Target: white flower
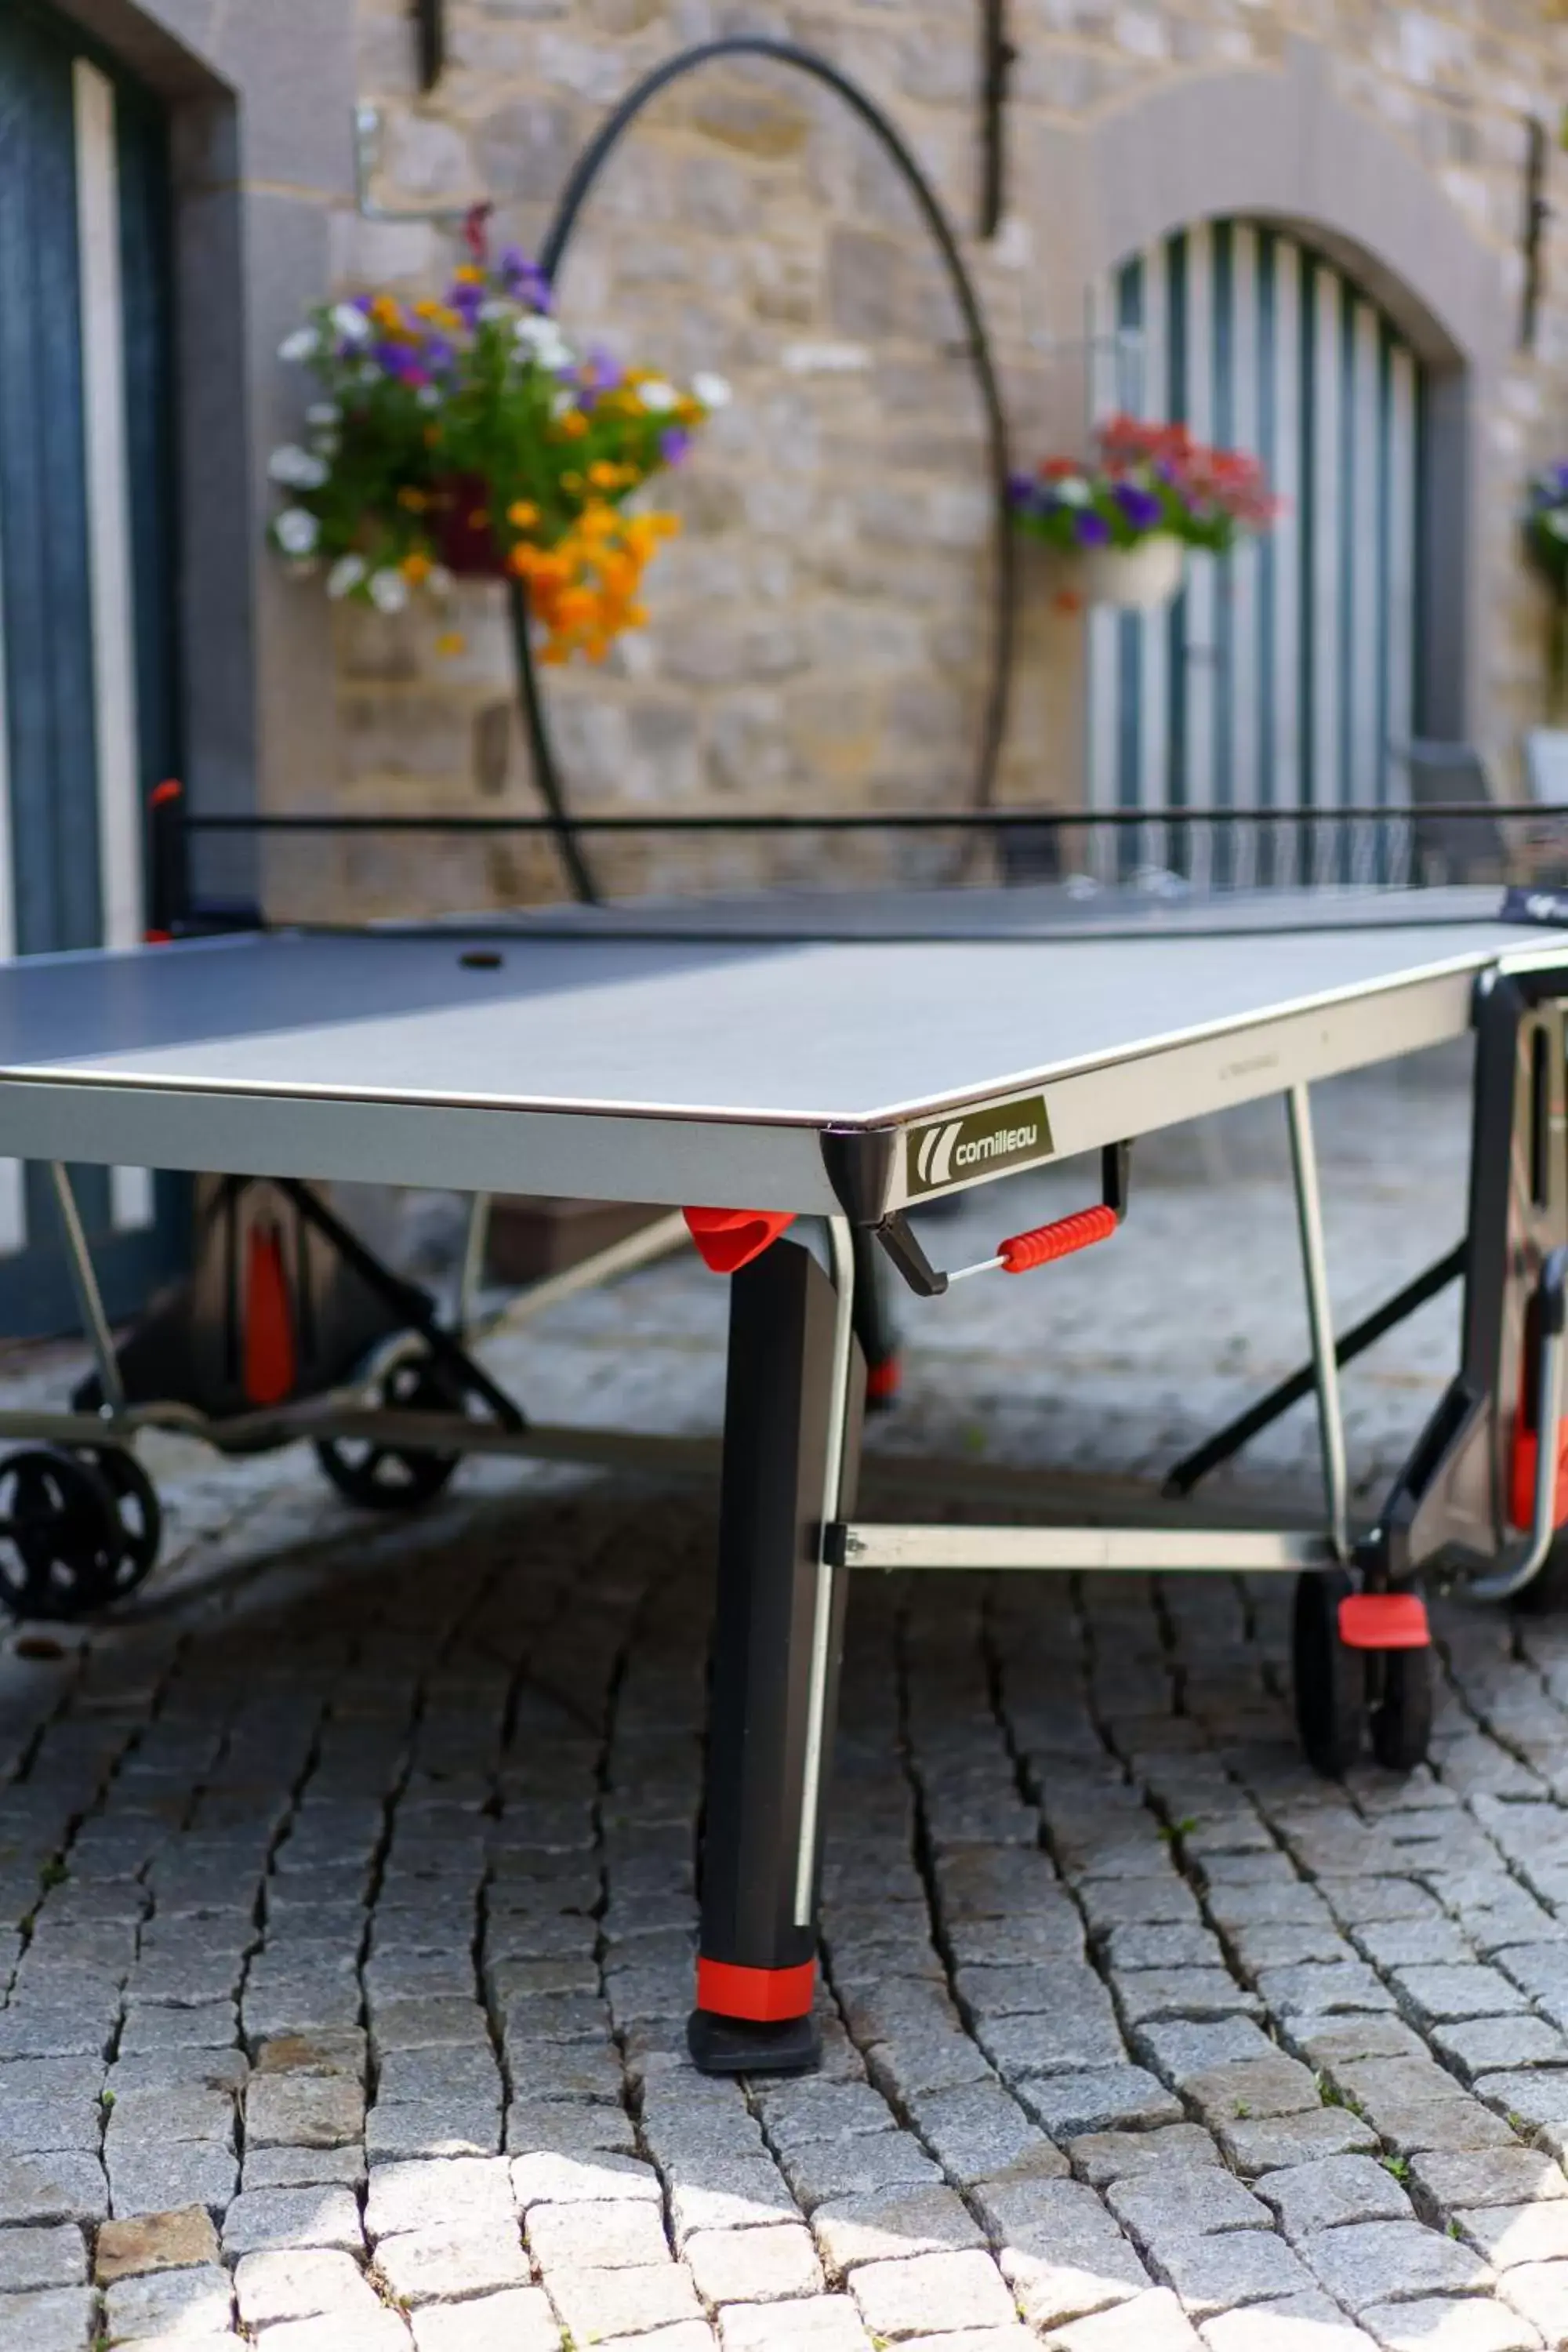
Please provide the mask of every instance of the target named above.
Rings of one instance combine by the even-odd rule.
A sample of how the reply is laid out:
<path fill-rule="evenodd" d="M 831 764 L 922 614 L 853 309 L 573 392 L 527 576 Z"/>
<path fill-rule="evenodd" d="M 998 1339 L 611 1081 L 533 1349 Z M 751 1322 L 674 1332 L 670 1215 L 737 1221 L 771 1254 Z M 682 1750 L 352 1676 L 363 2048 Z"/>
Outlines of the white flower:
<path fill-rule="evenodd" d="M 479 306 L 477 316 L 479 321 L 489 323 L 507 318 L 512 314 L 514 304 L 503 299 L 490 299 L 484 301 Z"/>
<path fill-rule="evenodd" d="M 432 595 L 439 598 L 450 595 L 455 586 L 454 575 L 444 566 L 434 565 L 426 577 L 426 586 Z"/>
<path fill-rule="evenodd" d="M 516 341 L 542 368 L 553 372 L 574 363 L 572 351 L 556 322 L 545 317 L 526 314 L 518 320 L 514 332 Z"/>
<path fill-rule="evenodd" d="M 403 575 L 396 571 L 383 569 L 371 575 L 369 582 L 369 593 L 377 608 L 384 614 L 395 614 L 404 610 L 408 601 L 408 584 Z"/>
<path fill-rule="evenodd" d="M 418 387 L 416 393 L 416 404 L 425 409 L 431 409 L 440 406 L 443 395 L 440 389 L 433 384 L 426 384 Z"/>
<path fill-rule="evenodd" d="M 1544 517 L 1544 528 L 1552 535 L 1561 539 L 1568 539 L 1568 509 L 1555 509 Z"/>
<path fill-rule="evenodd" d="M 329 427 L 336 425 L 341 419 L 341 407 L 336 402 L 326 401 L 313 404 L 306 409 L 306 422 L 313 427 Z"/>
<path fill-rule="evenodd" d="M 268 474 L 272 480 L 284 486 L 306 489 L 319 488 L 327 479 L 328 467 L 321 457 L 296 445 L 286 445 L 274 451 L 268 465 Z"/>
<path fill-rule="evenodd" d="M 332 310 L 331 320 L 334 330 L 343 341 L 356 346 L 369 340 L 371 332 L 370 323 L 364 313 L 353 304 L 340 303 Z"/>
<path fill-rule="evenodd" d="M 289 508 L 279 513 L 275 521 L 274 531 L 278 545 L 286 554 L 295 557 L 308 556 L 315 550 L 319 535 L 319 525 L 316 518 L 303 508 Z"/>
<path fill-rule="evenodd" d="M 674 386 L 660 379 L 655 378 L 645 382 L 637 388 L 639 400 L 644 409 L 652 414 L 664 414 L 675 408 L 679 404 L 679 396 Z"/>
<path fill-rule="evenodd" d="M 366 568 L 363 560 L 357 554 L 350 553 L 342 556 L 333 564 L 328 575 L 326 583 L 328 595 L 335 600 L 343 598 L 364 579 Z"/>
<path fill-rule="evenodd" d="M 574 394 L 563 388 L 558 391 L 552 395 L 550 405 L 550 413 L 552 420 L 558 420 L 576 408 L 577 404 Z"/>
<path fill-rule="evenodd" d="M 1090 502 L 1091 494 L 1088 485 L 1081 478 L 1068 476 L 1049 484 L 1051 494 L 1061 503 L 1076 508 L 1085 506 Z"/>
<path fill-rule="evenodd" d="M 713 411 L 721 409 L 731 403 L 732 396 L 731 387 L 724 376 L 712 373 L 700 373 L 692 378 L 692 391 L 694 395 L 707 410 Z"/>
<path fill-rule="evenodd" d="M 279 346 L 279 355 L 284 362 L 304 362 L 315 356 L 320 352 L 320 336 L 313 327 L 302 326 L 289 334 Z"/>

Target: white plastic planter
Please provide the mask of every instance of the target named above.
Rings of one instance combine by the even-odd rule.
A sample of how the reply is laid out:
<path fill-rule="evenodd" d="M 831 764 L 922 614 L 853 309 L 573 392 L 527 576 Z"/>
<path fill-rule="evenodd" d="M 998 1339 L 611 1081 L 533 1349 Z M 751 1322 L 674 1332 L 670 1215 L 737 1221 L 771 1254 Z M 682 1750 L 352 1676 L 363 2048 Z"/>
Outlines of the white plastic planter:
<path fill-rule="evenodd" d="M 1106 547 L 1082 549 L 1072 561 L 1077 572 L 1078 591 L 1085 604 L 1131 610 L 1152 611 L 1170 602 L 1182 586 L 1185 552 L 1182 541 L 1163 532 L 1151 535 L 1131 549 Z"/>

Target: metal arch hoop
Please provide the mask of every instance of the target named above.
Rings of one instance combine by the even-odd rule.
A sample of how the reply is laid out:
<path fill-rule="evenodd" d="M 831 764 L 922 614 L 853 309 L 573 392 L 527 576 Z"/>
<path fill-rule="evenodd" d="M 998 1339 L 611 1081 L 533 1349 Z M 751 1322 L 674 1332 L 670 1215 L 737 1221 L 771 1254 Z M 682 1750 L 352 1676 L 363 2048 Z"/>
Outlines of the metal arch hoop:
<path fill-rule="evenodd" d="M 941 204 L 910 148 L 878 104 L 826 58 L 805 47 L 760 36 L 735 35 L 692 46 L 655 68 L 629 91 L 583 151 L 570 174 L 540 253 L 540 268 L 553 286 L 586 199 L 620 138 L 650 101 L 672 81 L 721 58 L 750 55 L 804 71 L 839 96 L 868 128 L 904 179 L 939 251 L 967 331 L 968 349 L 984 407 L 994 518 L 993 574 L 994 608 L 992 656 L 973 793 L 973 807 L 982 811 L 991 807 L 1010 693 L 1013 654 L 1016 559 L 1007 505 L 1009 470 L 1006 425 L 995 367 L 976 293 Z M 521 694 L 537 780 L 553 817 L 570 878 L 579 898 L 592 901 L 598 896 L 566 809 L 530 646 L 521 584 L 512 583 L 512 606 Z"/>

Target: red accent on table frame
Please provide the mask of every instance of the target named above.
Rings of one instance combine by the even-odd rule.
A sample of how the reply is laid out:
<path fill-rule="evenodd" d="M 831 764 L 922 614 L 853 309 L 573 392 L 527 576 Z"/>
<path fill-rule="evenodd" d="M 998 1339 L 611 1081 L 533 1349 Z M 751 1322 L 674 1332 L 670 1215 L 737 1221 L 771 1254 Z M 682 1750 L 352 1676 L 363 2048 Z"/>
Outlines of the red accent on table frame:
<path fill-rule="evenodd" d="M 1119 1222 L 1115 1210 L 1108 1205 L 1091 1207 L 1002 1241 L 997 1251 L 1006 1275 L 1020 1275 L 1108 1239 L 1117 1231 Z"/>
<path fill-rule="evenodd" d="M 247 1402 L 263 1408 L 281 1402 L 294 1391 L 297 1370 L 289 1297 L 280 1237 L 276 1228 L 257 1226 L 250 1232 L 246 1293 L 242 1383 Z"/>
<path fill-rule="evenodd" d="M 759 1969 L 699 1958 L 697 1974 L 697 2008 L 720 2015 L 758 2022 L 780 2022 L 810 2013 L 815 1991 L 815 1959 L 784 1969 Z"/>
<path fill-rule="evenodd" d="M 1427 1648 L 1431 1637 L 1425 1603 L 1416 1593 L 1404 1591 L 1347 1595 L 1339 1604 L 1339 1631 L 1342 1643 L 1348 1647 L 1367 1652 Z"/>
<path fill-rule="evenodd" d="M 1515 1427 L 1510 1451 L 1510 1519 L 1514 1528 L 1528 1528 L 1532 1525 L 1534 1514 L 1534 1492 L 1539 1444 L 1537 1432 L 1524 1425 L 1521 1418 Z M 1553 1514 L 1554 1524 L 1561 1526 L 1568 1517 L 1568 1421 L 1558 1423 L 1556 1484 Z"/>
<path fill-rule="evenodd" d="M 704 1207 L 688 1208 L 682 1211 L 695 1245 L 709 1269 L 721 1274 L 733 1274 L 763 1254 L 794 1221 L 794 1213 Z"/>

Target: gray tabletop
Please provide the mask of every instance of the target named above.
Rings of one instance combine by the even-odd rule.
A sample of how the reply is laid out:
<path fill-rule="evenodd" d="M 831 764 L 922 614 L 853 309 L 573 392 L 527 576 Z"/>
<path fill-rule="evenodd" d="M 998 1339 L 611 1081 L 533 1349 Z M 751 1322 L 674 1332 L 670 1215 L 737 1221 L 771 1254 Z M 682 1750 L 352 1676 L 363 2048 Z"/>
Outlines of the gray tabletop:
<path fill-rule="evenodd" d="M 1308 1042 L 1339 1026 L 1305 1075 L 1461 1030 L 1473 973 L 1503 957 L 1568 957 L 1559 935 L 1485 920 L 1370 923 L 1363 908 L 1341 927 L 1102 936 L 1039 929 L 1004 937 L 773 938 L 617 936 L 613 919 L 581 929 L 268 935 L 111 953 L 25 960 L 0 969 L 0 1152 L 235 1166 L 256 1149 L 266 1106 L 374 1106 L 550 1115 L 558 1147 L 538 1166 L 513 1166 L 512 1189 L 567 1189 L 618 1198 L 724 1199 L 711 1159 L 673 1173 L 638 1122 L 754 1130 L 894 1124 L 1081 1074 L 1170 1062 L 1171 1048 L 1308 1020 Z M 248 1102 L 253 1115 L 205 1153 L 187 1120 L 178 1154 L 173 1114 L 150 1131 L 146 1112 L 177 1097 L 185 1108 Z M 405 1182 L 436 1181 L 419 1151 L 420 1172 L 374 1160 L 391 1130 L 383 1123 L 351 1171 Z M 1380 1009 L 1401 997 L 1430 1006 L 1421 1031 L 1379 1033 Z M 318 1167 L 302 1139 L 277 1149 L 295 1172 L 351 1173 L 336 1147 Z M 46 1110 L 75 1088 L 91 1096 L 66 1136 Z M 616 1145 L 625 1169 L 605 1173 L 604 1120 L 627 1122 Z M 1258 1063 L 1250 1091 L 1290 1082 Z M 135 1096 L 142 1116 L 122 1121 L 120 1107 Z"/>

